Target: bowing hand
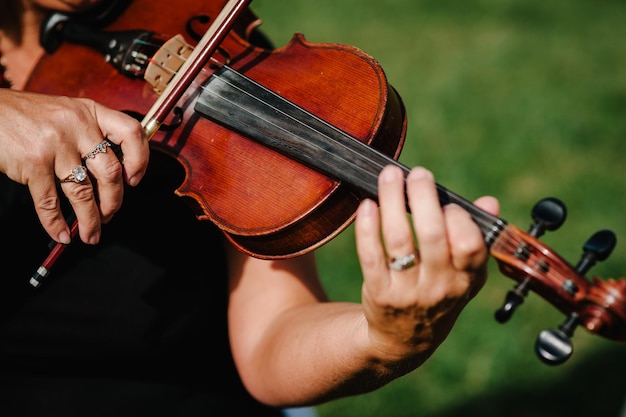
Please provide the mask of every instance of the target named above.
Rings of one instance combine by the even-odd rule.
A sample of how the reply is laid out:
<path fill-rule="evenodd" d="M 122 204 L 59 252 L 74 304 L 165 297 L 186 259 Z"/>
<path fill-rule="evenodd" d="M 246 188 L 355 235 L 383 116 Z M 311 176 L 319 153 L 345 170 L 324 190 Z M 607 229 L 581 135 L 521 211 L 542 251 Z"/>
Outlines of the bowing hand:
<path fill-rule="evenodd" d="M 71 238 L 69 227 L 61 210 L 57 182 L 71 204 L 77 219 L 80 237 L 85 243 L 96 244 L 100 239 L 101 223 L 106 223 L 122 205 L 124 182 L 134 186 L 140 181 L 146 170 L 149 157 L 148 142 L 140 123 L 124 113 L 113 110 L 87 99 L 77 99 L 2 89 L 0 103 L 0 170 L 13 180 L 29 187 L 37 214 L 43 227 L 53 240 L 62 243 L 69 243 Z M 106 151 L 113 146 L 119 147 L 123 155 L 123 161 L 113 152 Z"/>

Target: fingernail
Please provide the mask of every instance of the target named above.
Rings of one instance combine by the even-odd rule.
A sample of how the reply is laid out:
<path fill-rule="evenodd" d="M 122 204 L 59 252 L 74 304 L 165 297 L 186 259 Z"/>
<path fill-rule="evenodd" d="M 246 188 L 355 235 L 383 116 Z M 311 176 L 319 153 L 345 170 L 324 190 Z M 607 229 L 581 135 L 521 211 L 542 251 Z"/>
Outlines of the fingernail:
<path fill-rule="evenodd" d="M 428 178 L 432 179 L 434 178 L 432 173 L 428 170 L 422 167 L 414 167 L 410 172 L 408 176 L 409 179 L 415 179 Z"/>
<path fill-rule="evenodd" d="M 70 244 L 71 240 L 70 234 L 66 231 L 62 231 L 59 235 L 58 238 L 60 243 L 65 244 Z"/>
<path fill-rule="evenodd" d="M 99 242 L 100 236 L 100 232 L 97 232 L 90 236 L 87 243 L 93 245 L 97 244 Z"/>
<path fill-rule="evenodd" d="M 361 201 L 360 206 L 358 211 L 361 216 L 368 216 L 366 217 L 372 216 L 377 208 L 377 204 L 373 201 L 370 199 L 365 199 Z"/>
<path fill-rule="evenodd" d="M 397 179 L 398 175 L 400 171 L 399 169 L 393 166 L 387 166 L 381 171 L 380 176 L 381 181 L 386 182 L 391 182 Z"/>

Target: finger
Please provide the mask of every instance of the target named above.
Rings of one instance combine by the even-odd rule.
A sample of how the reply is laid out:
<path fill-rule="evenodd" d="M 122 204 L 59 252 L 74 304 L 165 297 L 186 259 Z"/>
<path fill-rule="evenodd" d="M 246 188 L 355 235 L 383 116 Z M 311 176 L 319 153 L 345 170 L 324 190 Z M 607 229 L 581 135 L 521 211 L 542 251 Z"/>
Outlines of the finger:
<path fill-rule="evenodd" d="M 474 201 L 474 204 L 480 208 L 488 212 L 493 215 L 498 216 L 500 211 L 500 207 L 499 202 L 495 197 L 489 196 L 483 196 Z"/>
<path fill-rule="evenodd" d="M 75 168 L 69 170 L 69 175 L 58 175 L 61 182 L 61 189 L 66 196 L 73 209 L 78 225 L 79 234 L 82 241 L 89 244 L 97 244 L 100 238 L 101 228 L 100 211 L 94 193 L 94 189 L 91 181 L 88 175 L 78 178 L 73 177 L 75 172 Z M 79 163 L 76 168 L 83 166 Z"/>
<path fill-rule="evenodd" d="M 53 175 L 45 175 L 40 178 L 34 176 L 28 184 L 29 191 L 32 196 L 35 210 L 42 226 L 51 238 L 57 242 L 65 244 L 69 244 L 71 240 L 70 230 L 61 211 L 59 196 L 57 192 L 56 183 Z"/>
<path fill-rule="evenodd" d="M 444 216 L 450 244 L 451 261 L 455 269 L 461 271 L 476 271 L 482 268 L 487 256 L 487 252 L 483 236 L 480 229 L 467 211 L 455 204 L 451 204 L 444 207 Z"/>
<path fill-rule="evenodd" d="M 484 241 L 484 237 L 479 227 L 469 213 L 461 207 L 454 204 L 451 204 L 444 207 L 444 213 L 446 220 L 446 229 L 448 230 L 452 261 L 455 268 L 459 270 L 463 270 L 474 271 L 482 267 L 484 262 L 488 256 Z M 490 196 L 484 196 L 473 202 L 476 206 L 496 216 L 499 214 L 499 204 L 498 200 Z"/>
<path fill-rule="evenodd" d="M 407 195 L 412 215 L 413 223 L 419 247 L 421 259 L 423 259 L 424 265 L 434 270 L 445 268 L 449 261 L 449 254 L 445 223 L 433 176 L 431 172 L 421 167 L 415 167 L 407 176 Z M 436 274 L 424 274 L 429 277 Z"/>
<path fill-rule="evenodd" d="M 460 285 L 457 289 L 466 293 L 466 300 L 472 299 L 485 284 L 487 277 L 487 263 L 488 253 L 483 236 L 478 226 L 467 211 L 455 204 L 451 204 L 444 207 L 445 218 L 449 235 L 451 258 L 452 266 L 458 271 L 464 271 L 466 274 L 455 275 L 461 279 L 456 282 Z"/>
<path fill-rule="evenodd" d="M 101 218 L 101 223 L 107 223 L 111 218 L 120 208 L 122 204 L 124 191 L 123 170 L 121 163 L 113 151 L 109 150 L 112 143 L 105 139 L 92 148 L 83 159 L 92 177 L 96 196 L 99 205 Z"/>
<path fill-rule="evenodd" d="M 411 225 L 406 210 L 405 185 L 405 179 L 402 170 L 398 167 L 390 165 L 384 168 L 379 176 L 378 188 L 382 227 L 382 233 L 387 254 L 391 258 L 396 258 L 403 257 L 415 252 L 415 244 Z"/>
<path fill-rule="evenodd" d="M 355 233 L 357 254 L 361 265 L 364 281 L 368 285 L 372 286 L 372 290 L 377 292 L 385 283 L 384 279 L 388 274 L 385 251 L 380 238 L 380 219 L 378 207 L 375 202 L 369 199 L 365 199 L 360 204 L 357 211 L 355 223 Z"/>
<path fill-rule="evenodd" d="M 103 136 L 115 144 L 121 146 L 124 181 L 132 186 L 137 185 L 144 175 L 147 168 L 149 157 L 149 152 L 148 139 L 140 123 L 132 117 L 94 102 L 98 122 Z"/>
<path fill-rule="evenodd" d="M 77 184 L 67 183 L 62 185 L 63 191 L 71 205 L 75 214 L 79 232 L 80 239 L 87 244 L 96 244 L 100 241 L 101 228 L 100 212 L 95 199 L 91 182 L 83 184 Z"/>

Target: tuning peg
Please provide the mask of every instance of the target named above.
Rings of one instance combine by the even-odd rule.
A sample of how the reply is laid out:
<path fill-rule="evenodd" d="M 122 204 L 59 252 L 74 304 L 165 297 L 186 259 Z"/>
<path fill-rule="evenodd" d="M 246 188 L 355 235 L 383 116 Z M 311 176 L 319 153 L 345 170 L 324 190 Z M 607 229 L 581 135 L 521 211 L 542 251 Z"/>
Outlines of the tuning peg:
<path fill-rule="evenodd" d="M 536 203 L 531 212 L 533 220 L 529 230 L 529 234 L 537 238 L 544 234 L 546 230 L 556 230 L 562 225 L 567 216 L 567 210 L 563 202 L 556 198 L 552 197 L 547 197 Z M 498 322 L 503 323 L 509 320 L 514 312 L 523 302 L 528 293 L 528 288 L 530 283 L 529 279 L 525 279 L 515 286 L 513 290 L 509 291 L 506 296 L 503 306 L 495 312 L 495 317 Z M 522 254 L 525 252 L 521 249 L 518 253 Z"/>
<path fill-rule="evenodd" d="M 543 235 L 546 230 L 557 230 L 564 222 L 567 216 L 567 210 L 565 204 L 559 199 L 552 197 L 547 197 L 536 203 L 531 212 L 532 217 L 534 221 L 531 225 L 528 233 L 537 238 Z"/>
<path fill-rule="evenodd" d="M 616 246 L 617 240 L 616 236 L 611 230 L 600 230 L 590 237 L 583 246 L 583 254 L 576 267 L 575 268 L 580 275 L 584 276 L 592 266 L 594 266 L 596 262 L 606 260 Z"/>
<path fill-rule="evenodd" d="M 511 318 L 513 313 L 523 302 L 528 293 L 528 288 L 530 281 L 529 279 L 525 279 L 514 287 L 513 290 L 508 291 L 503 306 L 495 312 L 495 318 L 500 323 L 505 323 Z"/>
<path fill-rule="evenodd" d="M 569 359 L 573 352 L 573 345 L 571 339 L 575 329 L 580 323 L 578 314 L 573 313 L 556 329 L 543 330 L 538 337 L 535 346 L 535 350 L 540 359 L 545 363 L 552 365 L 557 365 L 562 363 Z M 605 260 L 611 254 L 617 243 L 617 239 L 614 233 L 609 230 L 602 230 L 597 232 L 589 238 L 583 246 L 583 255 L 574 269 L 583 277 L 596 262 Z M 576 291 L 576 288 L 569 288 L 572 293 Z M 568 279 L 567 285 L 574 285 Z"/>
<path fill-rule="evenodd" d="M 535 350 L 540 359 L 545 363 L 551 365 L 557 365 L 561 364 L 570 358 L 573 352 L 573 345 L 571 341 L 575 328 L 579 323 L 577 313 L 573 313 L 556 329 L 550 329 L 542 331 L 537 338 L 535 346 Z"/>

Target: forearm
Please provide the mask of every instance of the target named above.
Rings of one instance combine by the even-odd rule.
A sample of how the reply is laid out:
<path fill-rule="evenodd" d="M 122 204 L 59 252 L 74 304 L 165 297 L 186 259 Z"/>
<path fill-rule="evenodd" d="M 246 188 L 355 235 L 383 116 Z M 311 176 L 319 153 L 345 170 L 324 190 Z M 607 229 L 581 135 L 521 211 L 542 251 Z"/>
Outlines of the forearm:
<path fill-rule="evenodd" d="M 406 348 L 392 352 L 378 350 L 371 341 L 362 306 L 358 304 L 342 303 L 318 303 L 292 309 L 285 313 L 273 324 L 262 340 L 239 367 L 247 387 L 253 395 L 263 402 L 280 406 L 314 404 L 346 396 L 372 391 L 409 372 L 425 361 L 432 352 L 432 345 L 426 340 L 420 344 L 418 350 Z"/>

